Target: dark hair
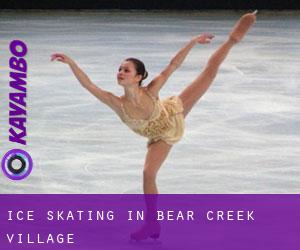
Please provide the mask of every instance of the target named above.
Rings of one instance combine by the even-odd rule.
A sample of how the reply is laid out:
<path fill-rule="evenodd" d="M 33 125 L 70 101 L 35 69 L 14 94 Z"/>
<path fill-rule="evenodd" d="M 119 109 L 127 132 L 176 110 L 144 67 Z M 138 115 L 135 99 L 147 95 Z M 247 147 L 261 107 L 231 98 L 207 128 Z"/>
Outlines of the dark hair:
<path fill-rule="evenodd" d="M 146 71 L 144 63 L 138 59 L 134 58 L 128 58 L 124 61 L 129 61 L 133 63 L 135 65 L 135 69 L 136 69 L 138 75 L 142 75 L 142 78 L 140 82 L 139 81 L 139 86 L 141 86 L 142 81 L 147 78 L 148 74 L 148 72 Z"/>

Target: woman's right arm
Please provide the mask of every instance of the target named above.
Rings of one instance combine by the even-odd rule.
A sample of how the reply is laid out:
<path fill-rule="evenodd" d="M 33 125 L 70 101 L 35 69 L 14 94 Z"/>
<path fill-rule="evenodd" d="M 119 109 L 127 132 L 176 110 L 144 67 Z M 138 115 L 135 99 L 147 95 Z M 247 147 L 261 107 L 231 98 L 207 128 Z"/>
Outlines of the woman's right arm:
<path fill-rule="evenodd" d="M 121 102 L 120 98 L 107 91 L 104 90 L 95 85 L 89 78 L 70 57 L 60 53 L 56 53 L 56 54 L 51 55 L 51 61 L 57 60 L 58 61 L 68 64 L 81 85 L 102 102 L 109 106 L 111 108 L 118 113 L 120 112 L 121 108 Z"/>

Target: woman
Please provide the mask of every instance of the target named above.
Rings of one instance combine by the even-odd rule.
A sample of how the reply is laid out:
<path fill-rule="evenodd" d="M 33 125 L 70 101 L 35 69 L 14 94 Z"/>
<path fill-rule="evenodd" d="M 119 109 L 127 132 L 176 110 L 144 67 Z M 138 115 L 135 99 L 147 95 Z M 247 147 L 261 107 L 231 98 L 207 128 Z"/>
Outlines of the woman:
<path fill-rule="evenodd" d="M 254 22 L 256 18 L 256 12 L 243 15 L 231 32 L 228 38 L 215 52 L 210 58 L 206 66 L 201 74 L 177 96 L 174 96 L 162 101 L 158 98 L 159 92 L 170 76 L 182 63 L 190 51 L 197 43 L 202 44 L 210 43 L 214 36 L 210 34 L 201 34 L 191 39 L 176 55 L 170 62 L 168 66 L 145 87 L 141 86 L 142 81 L 146 78 L 148 74 L 143 63 L 137 59 L 133 58 L 129 58 L 122 62 L 117 75 L 118 82 L 124 89 L 124 95 L 119 97 L 96 86 L 71 58 L 63 54 L 58 53 L 51 55 L 51 60 L 56 60 L 68 64 L 83 87 L 84 87 L 101 101 L 106 104 L 118 114 L 122 121 L 139 134 L 149 138 L 148 145 L 148 150 L 145 161 L 143 175 L 143 186 L 144 194 L 157 194 L 156 177 L 158 171 L 174 144 L 179 141 L 182 136 L 184 128 L 184 120 L 187 115 L 195 104 L 206 91 L 214 79 L 221 64 L 224 60 L 233 46 L 240 41 Z M 156 202 L 151 202 L 147 204 L 148 211 L 154 208 Z M 149 232 L 141 238 L 153 236 L 153 232 Z"/>

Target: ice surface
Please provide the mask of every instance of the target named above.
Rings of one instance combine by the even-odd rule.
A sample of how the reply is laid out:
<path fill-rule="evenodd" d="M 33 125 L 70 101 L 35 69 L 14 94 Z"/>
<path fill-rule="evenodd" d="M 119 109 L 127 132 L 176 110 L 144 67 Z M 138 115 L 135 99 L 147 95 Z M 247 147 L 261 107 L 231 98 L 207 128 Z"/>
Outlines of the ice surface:
<path fill-rule="evenodd" d="M 209 56 L 226 37 L 231 28 L 242 13 L 226 11 L 184 12 L 98 12 L 46 11 L 14 12 L 2 11 L 0 17 L 0 53 L 1 61 L 0 110 L 1 154 L 18 146 L 8 142 L 8 60 L 10 56 L 8 45 L 12 39 L 23 39 L 29 47 L 28 62 L 28 145 L 26 149 L 33 157 L 34 169 L 30 177 L 22 181 L 14 182 L 0 174 L 0 193 L 141 193 L 143 164 L 146 151 L 146 139 L 136 135 L 127 128 L 111 110 L 98 101 L 81 87 L 67 66 L 57 62 L 50 62 L 50 55 L 55 52 L 63 52 L 74 58 L 96 84 L 119 95 L 123 93 L 121 88 L 116 82 L 116 72 L 121 61 L 128 57 L 137 57 L 144 61 L 150 74 L 148 80 L 160 72 L 167 64 L 173 55 L 193 36 L 203 32 L 211 32 L 216 36 L 212 44 L 198 46 L 194 48 L 180 69 L 172 75 L 160 94 L 162 98 L 179 93 L 201 72 Z M 161 193 L 300 193 L 300 115 L 299 111 L 300 81 L 300 12 L 262 12 L 258 16 L 258 21 L 245 39 L 233 50 L 221 69 L 214 83 L 187 118 L 185 135 L 181 142 L 175 145 L 159 173 L 158 184 Z"/>

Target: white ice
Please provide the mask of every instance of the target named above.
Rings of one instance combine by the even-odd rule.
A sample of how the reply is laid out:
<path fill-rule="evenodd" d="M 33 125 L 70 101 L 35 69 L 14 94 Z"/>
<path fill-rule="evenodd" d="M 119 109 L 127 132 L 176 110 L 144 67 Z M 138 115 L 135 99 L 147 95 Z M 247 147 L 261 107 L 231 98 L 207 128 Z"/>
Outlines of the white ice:
<path fill-rule="evenodd" d="M 55 52 L 63 52 L 73 57 L 95 83 L 105 89 L 121 95 L 123 90 L 116 82 L 116 72 L 121 61 L 128 57 L 137 57 L 144 61 L 150 74 L 148 81 L 166 66 L 173 55 L 193 36 L 203 32 L 212 32 L 216 37 L 210 45 L 199 45 L 193 49 L 180 69 L 175 72 L 161 92 L 161 98 L 180 93 L 202 70 L 211 53 L 220 45 L 242 12 L 218 11 L 186 12 L 110 12 L 36 11 L 26 12 L 2 11 L 0 17 L 0 90 L 1 156 L 8 150 L 19 146 L 8 142 L 8 78 L 9 42 L 14 39 L 22 39 L 28 46 L 28 100 L 27 147 L 22 147 L 32 155 L 34 163 L 33 173 L 26 180 L 15 182 L 0 174 L 0 193 L 141 193 L 143 164 L 146 151 L 146 140 L 130 131 L 111 110 L 101 103 L 82 88 L 66 65 L 56 62 L 50 62 L 50 55 Z M 159 173 L 158 184 L 161 193 L 300 193 L 300 187 L 300 99 L 300 12 L 268 12 L 260 11 L 256 24 L 242 42 L 234 48 L 221 68 L 216 80 L 187 118 L 184 138 L 174 147 Z"/>

